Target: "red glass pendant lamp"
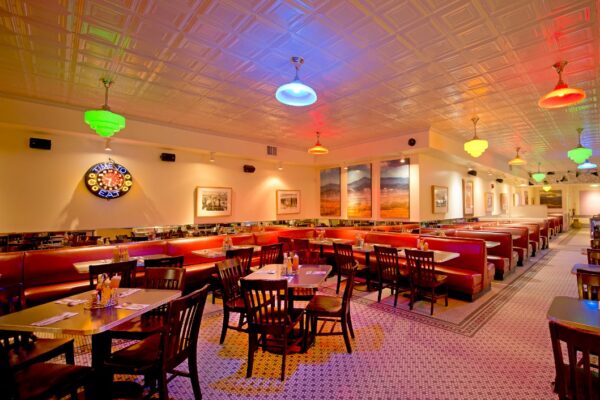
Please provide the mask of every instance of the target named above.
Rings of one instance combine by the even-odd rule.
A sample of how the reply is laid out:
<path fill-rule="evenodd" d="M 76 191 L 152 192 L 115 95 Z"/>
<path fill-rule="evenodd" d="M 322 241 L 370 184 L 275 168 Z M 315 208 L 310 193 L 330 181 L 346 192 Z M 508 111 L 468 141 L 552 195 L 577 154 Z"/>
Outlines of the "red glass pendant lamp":
<path fill-rule="evenodd" d="M 559 61 L 553 65 L 559 77 L 558 83 L 553 90 L 540 98 L 538 105 L 542 108 L 551 109 L 564 107 L 576 104 L 586 98 L 586 95 L 584 90 L 577 88 L 570 88 L 562 79 L 562 73 L 568 61 Z"/>

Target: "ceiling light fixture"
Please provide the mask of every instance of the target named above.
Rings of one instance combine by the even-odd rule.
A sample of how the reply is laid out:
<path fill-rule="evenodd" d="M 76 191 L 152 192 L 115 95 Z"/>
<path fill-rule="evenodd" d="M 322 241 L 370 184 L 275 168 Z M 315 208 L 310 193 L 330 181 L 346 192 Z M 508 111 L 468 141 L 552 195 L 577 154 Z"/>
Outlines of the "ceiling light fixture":
<path fill-rule="evenodd" d="M 568 151 L 567 155 L 569 159 L 570 159 L 577 164 L 580 164 L 587 160 L 593 154 L 592 149 L 588 148 L 582 146 L 581 141 L 581 134 L 583 130 L 582 128 L 577 128 L 578 136 L 578 146 Z"/>
<path fill-rule="evenodd" d="M 586 98 L 586 95 L 584 90 L 577 88 L 570 88 L 562 81 L 562 73 L 568 62 L 566 61 L 559 61 L 553 65 L 559 77 L 558 82 L 553 90 L 540 98 L 538 105 L 542 108 L 551 109 L 569 106 L 577 103 Z"/>
<path fill-rule="evenodd" d="M 317 94 L 312 88 L 300 81 L 299 76 L 299 70 L 305 60 L 302 57 L 294 56 L 291 57 L 291 61 L 295 68 L 295 77 L 293 81 L 279 87 L 276 92 L 275 96 L 278 101 L 284 104 L 292 106 L 307 106 L 317 102 Z"/>
<path fill-rule="evenodd" d="M 281 171 L 283 170 L 283 165 L 281 161 L 278 163 L 278 170 Z"/>
<path fill-rule="evenodd" d="M 519 166 L 526 165 L 527 163 L 527 161 L 521 158 L 520 157 L 519 155 L 520 147 L 517 147 L 516 150 L 516 157 L 509 161 L 509 165 L 514 166 Z"/>
<path fill-rule="evenodd" d="M 534 180 L 538 183 L 539 183 L 544 180 L 544 179 L 546 175 L 540 171 L 540 164 L 542 163 L 538 163 L 538 171 L 535 173 L 534 173 L 531 175 Z"/>
<path fill-rule="evenodd" d="M 314 146 L 308 149 L 308 153 L 310 154 L 317 155 L 323 155 L 328 153 L 329 152 L 327 148 L 326 148 L 320 144 L 320 132 L 316 131 L 317 139 L 317 140 Z"/>
<path fill-rule="evenodd" d="M 108 92 L 109 88 L 113 82 L 109 79 L 105 78 L 100 78 L 105 88 L 105 101 L 103 106 L 99 109 L 85 111 L 84 120 L 97 134 L 103 137 L 110 137 L 125 127 L 125 123 L 126 121 L 124 117 L 111 111 L 108 105 Z"/>
<path fill-rule="evenodd" d="M 479 139 L 476 132 L 476 125 L 479 120 L 477 116 L 471 119 L 473 123 L 474 127 L 474 135 L 472 139 L 464 144 L 464 150 L 473 157 L 476 158 L 482 155 L 488 147 L 488 140 Z"/>
<path fill-rule="evenodd" d="M 597 168 L 597 164 L 593 163 L 588 160 L 585 161 L 585 162 L 577 166 L 579 167 L 576 167 L 580 170 L 593 169 Z"/>
<path fill-rule="evenodd" d="M 214 152 L 210 152 L 209 157 L 209 161 L 212 163 L 216 162 L 215 161 Z"/>
<path fill-rule="evenodd" d="M 109 152 L 113 150 L 112 149 L 110 143 L 110 138 L 107 138 L 105 142 L 105 151 Z"/>
<path fill-rule="evenodd" d="M 550 191 L 552 188 L 552 186 L 547 182 L 546 181 L 542 187 L 542 189 L 546 192 Z"/>

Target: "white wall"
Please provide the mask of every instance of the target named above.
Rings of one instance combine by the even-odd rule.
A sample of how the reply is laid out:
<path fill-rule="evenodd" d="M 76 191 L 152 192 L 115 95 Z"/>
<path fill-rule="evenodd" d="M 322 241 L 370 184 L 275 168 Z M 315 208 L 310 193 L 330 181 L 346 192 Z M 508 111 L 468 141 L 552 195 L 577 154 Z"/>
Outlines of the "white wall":
<path fill-rule="evenodd" d="M 296 189 L 301 191 L 301 213 L 279 216 L 288 219 L 318 217 L 318 190 L 316 169 L 311 166 L 285 166 L 284 171 L 278 171 L 275 163 L 235 158 L 218 158 L 214 164 L 209 163 L 206 155 L 178 150 L 176 163 L 161 162 L 158 154 L 170 150 L 115 141 L 112 153 L 105 153 L 103 143 L 93 134 L 83 136 L 54 134 L 46 135 L 18 129 L 0 128 L 0 232 L 129 227 L 214 222 L 276 220 L 275 190 L 280 189 Z M 133 190 L 124 197 L 108 201 L 97 197 L 88 192 L 83 182 L 84 173 L 93 164 L 107 160 L 108 155 L 131 171 L 134 181 Z M 206 219 L 194 218 L 194 191 L 197 186 L 231 187 L 233 191 L 232 216 Z M 28 149 L 28 141 L 31 136 L 52 139 L 52 151 Z M 242 173 L 242 164 L 252 164 L 257 168 L 254 174 Z"/>

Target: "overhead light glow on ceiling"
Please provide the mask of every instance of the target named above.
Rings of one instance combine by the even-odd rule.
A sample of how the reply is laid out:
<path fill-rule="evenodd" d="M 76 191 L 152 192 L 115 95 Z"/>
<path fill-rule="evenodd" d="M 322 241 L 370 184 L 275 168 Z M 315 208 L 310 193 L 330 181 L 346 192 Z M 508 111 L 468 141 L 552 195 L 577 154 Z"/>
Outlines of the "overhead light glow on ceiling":
<path fill-rule="evenodd" d="M 292 106 L 307 106 L 317 102 L 317 93 L 309 86 L 300 81 L 299 76 L 299 70 L 304 61 L 303 57 L 292 56 L 291 61 L 295 67 L 295 77 L 292 82 L 282 85 L 277 90 L 275 96 L 278 101 L 284 104 Z"/>
<path fill-rule="evenodd" d="M 113 81 L 102 77 L 101 81 L 105 88 L 105 103 L 100 109 L 84 111 L 84 121 L 99 135 L 103 137 L 110 137 L 125 127 L 125 118 L 122 116 L 111 111 L 108 105 L 108 91 Z"/>
<path fill-rule="evenodd" d="M 478 116 L 471 118 L 474 126 L 474 135 L 472 139 L 464 144 L 464 150 L 470 155 L 475 158 L 480 157 L 485 151 L 488 147 L 488 141 L 478 138 L 476 130 L 476 125 L 479 120 Z"/>
<path fill-rule="evenodd" d="M 592 149 L 588 148 L 582 146 L 581 141 L 581 134 L 583 130 L 582 128 L 577 128 L 578 136 L 578 146 L 568 151 L 567 155 L 571 160 L 577 164 L 581 164 L 582 163 L 592 156 Z"/>
<path fill-rule="evenodd" d="M 570 88 L 562 81 L 562 73 L 568 61 L 559 61 L 553 65 L 559 77 L 558 82 L 553 90 L 540 98 L 538 105 L 542 108 L 551 109 L 569 106 L 577 103 L 585 99 L 586 95 L 582 89 L 574 88 Z"/>

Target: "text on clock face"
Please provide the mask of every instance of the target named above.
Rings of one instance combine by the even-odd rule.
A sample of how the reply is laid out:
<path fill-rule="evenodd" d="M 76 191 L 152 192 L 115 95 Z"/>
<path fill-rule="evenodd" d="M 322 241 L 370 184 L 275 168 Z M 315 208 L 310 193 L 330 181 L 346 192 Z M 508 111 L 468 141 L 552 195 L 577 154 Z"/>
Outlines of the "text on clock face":
<path fill-rule="evenodd" d="M 93 165 L 86 173 L 84 179 L 86 186 L 90 192 L 99 197 L 107 199 L 111 199 L 119 197 L 129 192 L 133 184 L 132 176 L 124 166 L 113 162 L 104 162 Z"/>

